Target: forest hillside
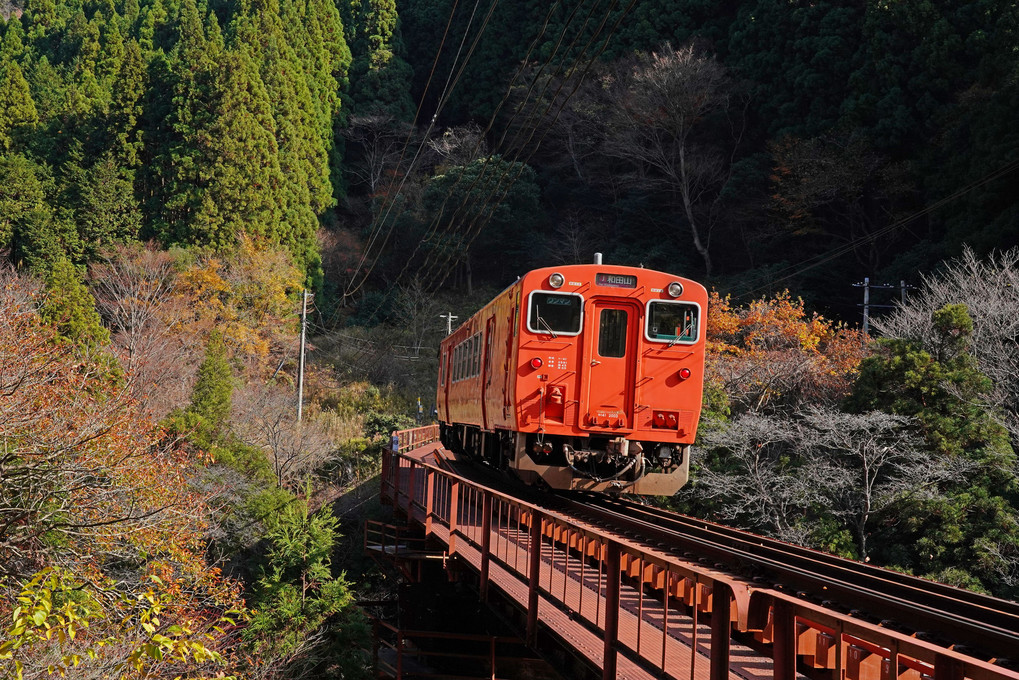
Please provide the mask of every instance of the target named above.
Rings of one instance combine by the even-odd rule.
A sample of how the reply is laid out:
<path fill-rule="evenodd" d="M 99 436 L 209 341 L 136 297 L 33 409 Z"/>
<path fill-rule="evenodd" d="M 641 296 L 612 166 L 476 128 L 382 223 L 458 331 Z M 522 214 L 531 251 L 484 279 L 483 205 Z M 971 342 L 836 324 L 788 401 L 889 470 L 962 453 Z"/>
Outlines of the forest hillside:
<path fill-rule="evenodd" d="M 73 670 L 75 677 L 368 677 L 367 624 L 353 601 L 392 590 L 384 575 L 365 567 L 329 501 L 374 476 L 388 432 L 432 411 L 438 344 L 451 314 L 462 320 L 530 267 L 591 260 L 655 268 L 703 281 L 712 291 L 705 412 L 691 486 L 664 504 L 833 552 L 1006 597 L 1019 597 L 1019 328 L 1019 130 L 1019 9 L 994 1 L 745 2 L 572 0 L 469 3 L 437 0 L 0 0 L 0 674 L 35 678 Z M 868 336 L 859 327 L 862 280 L 869 279 L 874 320 Z M 310 362 L 300 382 L 299 337 L 305 308 Z"/>

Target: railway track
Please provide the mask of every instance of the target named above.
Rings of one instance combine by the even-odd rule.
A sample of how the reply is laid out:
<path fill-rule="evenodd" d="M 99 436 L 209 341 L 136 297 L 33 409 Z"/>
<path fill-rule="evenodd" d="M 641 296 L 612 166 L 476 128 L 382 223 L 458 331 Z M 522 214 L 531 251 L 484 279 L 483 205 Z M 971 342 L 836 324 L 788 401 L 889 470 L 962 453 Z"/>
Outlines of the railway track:
<path fill-rule="evenodd" d="M 583 521 L 625 534 L 628 540 L 667 552 L 682 559 L 697 559 L 816 603 L 934 642 L 1013 669 L 1019 661 L 1019 604 L 890 571 L 719 525 L 621 499 L 597 494 L 572 493 L 559 496 L 560 501 L 545 505 Z"/>

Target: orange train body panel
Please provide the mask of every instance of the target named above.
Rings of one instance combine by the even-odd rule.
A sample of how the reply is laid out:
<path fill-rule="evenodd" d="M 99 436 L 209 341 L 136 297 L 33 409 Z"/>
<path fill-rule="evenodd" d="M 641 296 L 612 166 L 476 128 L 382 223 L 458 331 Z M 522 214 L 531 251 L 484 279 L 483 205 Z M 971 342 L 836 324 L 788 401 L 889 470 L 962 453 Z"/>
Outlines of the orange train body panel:
<path fill-rule="evenodd" d="M 454 450 L 483 457 L 533 483 L 539 478 L 554 488 L 670 494 L 686 481 L 689 446 L 694 440 L 701 407 L 704 363 L 704 323 L 708 293 L 694 281 L 653 270 L 598 264 L 539 269 L 524 275 L 441 342 L 437 402 L 444 443 Z"/>

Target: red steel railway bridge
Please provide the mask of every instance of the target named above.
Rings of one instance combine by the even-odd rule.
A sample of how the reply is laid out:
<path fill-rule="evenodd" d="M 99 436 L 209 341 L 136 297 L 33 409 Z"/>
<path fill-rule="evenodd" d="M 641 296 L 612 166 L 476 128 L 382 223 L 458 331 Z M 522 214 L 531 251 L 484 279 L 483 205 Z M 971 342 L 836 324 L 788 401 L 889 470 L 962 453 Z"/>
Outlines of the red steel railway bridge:
<path fill-rule="evenodd" d="M 456 471 L 443 454 L 435 426 L 400 432 L 398 446 L 384 457 L 380 495 L 406 523 L 368 522 L 365 549 L 371 555 L 398 564 L 411 579 L 424 558 L 436 559 L 476 585 L 479 597 L 507 613 L 529 648 L 570 655 L 575 674 L 596 678 L 711 680 L 774 678 L 778 680 L 1019 680 L 1019 605 L 920 580 L 709 524 L 672 526 L 673 519 L 638 506 L 597 510 L 591 499 L 575 506 L 538 503 L 488 486 Z M 411 677 L 403 661 L 403 640 L 398 634 L 386 667 L 385 677 Z M 497 678 L 493 637 L 491 678 Z M 602 505 L 619 505 L 607 498 Z"/>

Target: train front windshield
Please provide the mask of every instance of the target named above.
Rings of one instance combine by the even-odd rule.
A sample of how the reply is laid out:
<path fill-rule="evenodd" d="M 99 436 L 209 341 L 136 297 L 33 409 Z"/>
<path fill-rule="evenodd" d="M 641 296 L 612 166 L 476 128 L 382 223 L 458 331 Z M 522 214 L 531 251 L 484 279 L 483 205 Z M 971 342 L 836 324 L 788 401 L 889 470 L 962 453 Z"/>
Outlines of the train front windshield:
<path fill-rule="evenodd" d="M 652 341 L 689 344 L 697 342 L 699 335 L 699 306 L 690 303 L 663 301 L 654 301 L 649 303 L 648 309 L 646 334 L 648 339 Z"/>
<path fill-rule="evenodd" d="M 535 291 L 530 298 L 530 311 L 528 319 L 528 328 L 531 332 L 540 333 L 580 334 L 582 319 L 582 297 L 576 294 L 554 293 Z"/>

